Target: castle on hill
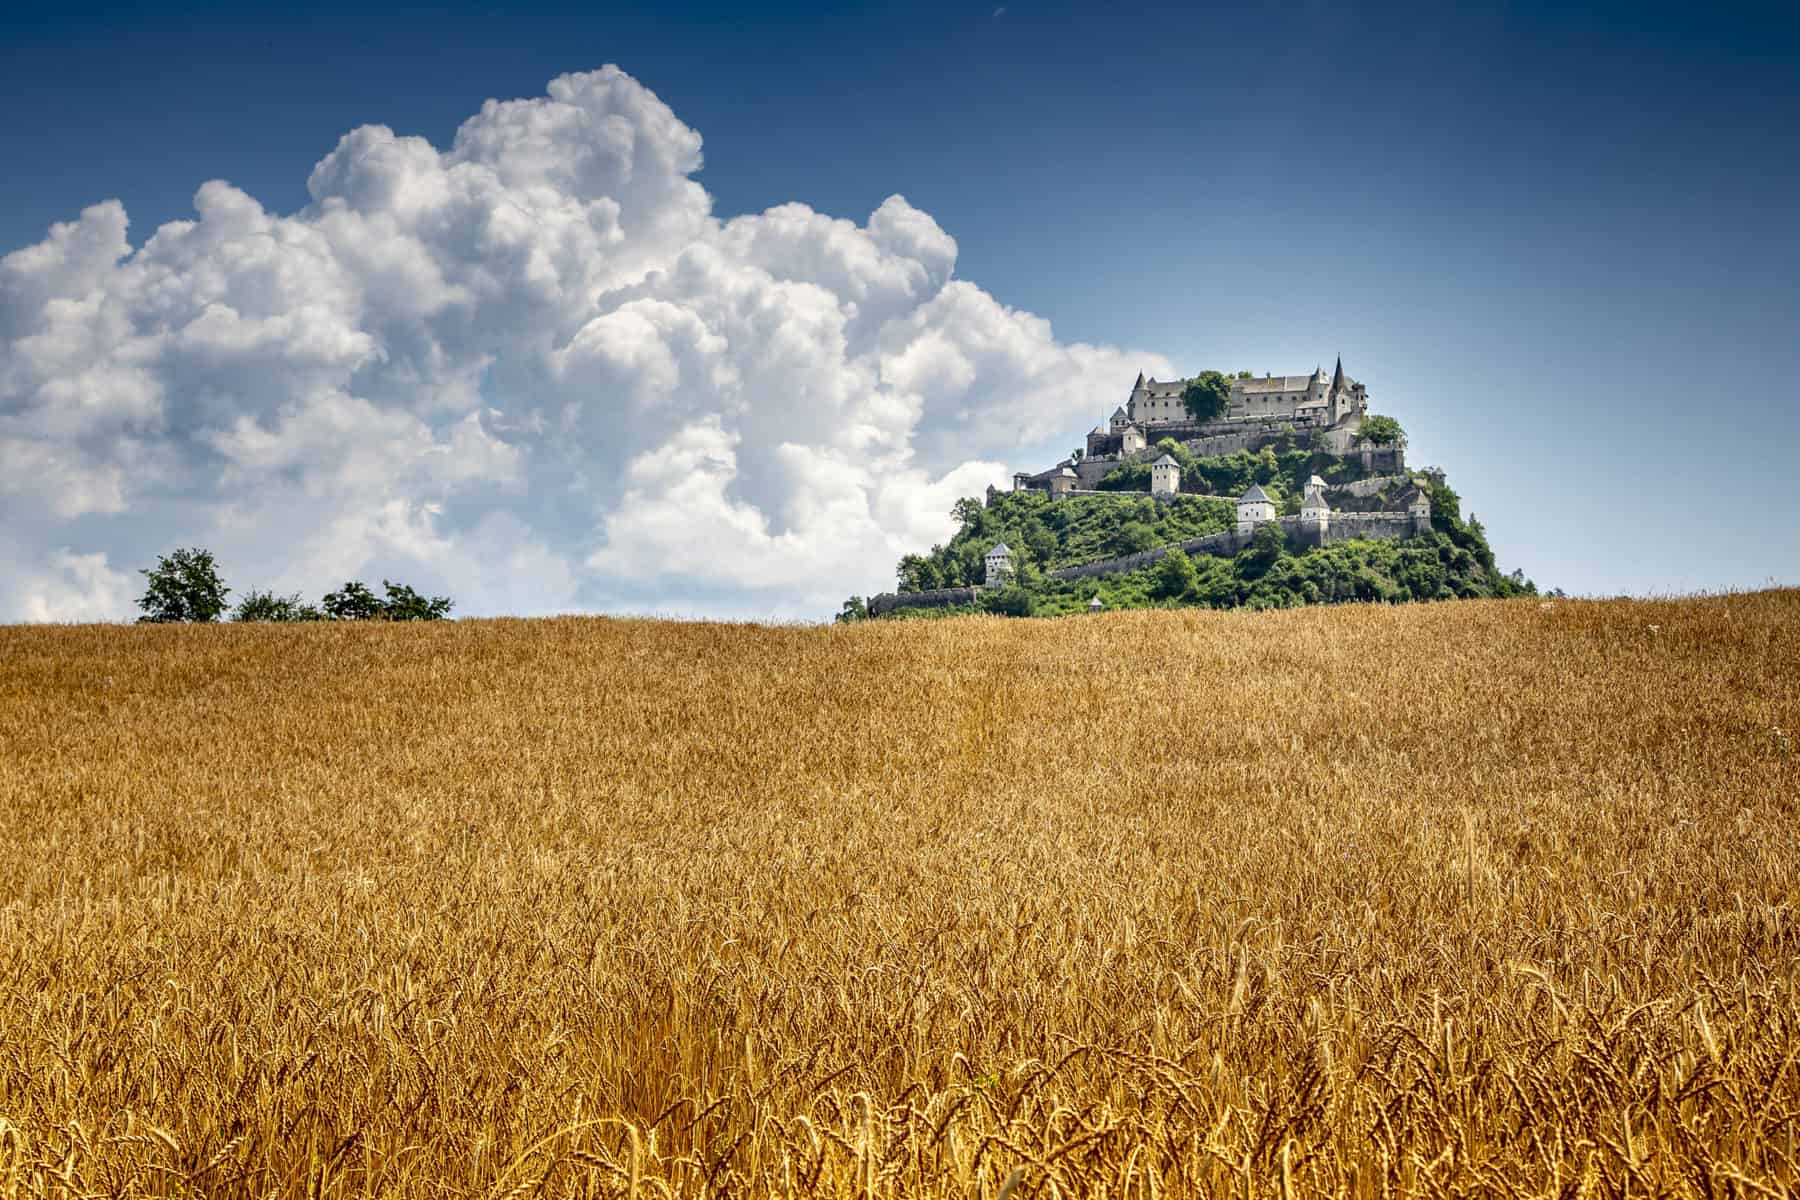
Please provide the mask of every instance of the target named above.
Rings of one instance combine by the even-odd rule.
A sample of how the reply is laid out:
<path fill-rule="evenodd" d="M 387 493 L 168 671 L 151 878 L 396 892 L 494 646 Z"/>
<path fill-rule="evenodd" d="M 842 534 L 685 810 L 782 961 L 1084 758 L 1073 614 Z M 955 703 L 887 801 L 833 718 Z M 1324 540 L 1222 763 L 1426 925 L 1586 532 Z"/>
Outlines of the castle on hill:
<path fill-rule="evenodd" d="M 1211 420 L 1196 421 L 1182 398 L 1194 379 L 1159 381 L 1139 374 L 1126 402 L 1087 434 L 1084 451 L 1039 472 L 1014 473 L 1014 490 L 1042 490 L 1058 496 L 1094 490 L 1101 479 L 1123 465 L 1143 460 L 1154 443 L 1172 437 L 1200 457 L 1255 450 L 1299 435 L 1313 438 L 1317 446 L 1339 457 L 1361 456 L 1365 469 L 1404 470 L 1404 453 L 1401 447 L 1375 447 L 1359 444 L 1358 435 L 1370 403 L 1365 386 L 1345 374 L 1340 356 L 1330 375 L 1320 367 L 1310 374 L 1233 378 L 1224 414 Z"/>
<path fill-rule="evenodd" d="M 1166 504 L 1183 495 L 1207 495 L 1161 444 L 1170 439 L 1197 458 L 1294 446 L 1297 440 L 1339 462 L 1323 469 L 1336 483 L 1312 474 L 1285 516 L 1274 496 L 1254 482 L 1240 497 L 1218 497 L 1235 503 L 1236 524 L 1217 532 L 1129 554 L 1107 557 L 1042 572 L 1048 580 L 1073 580 L 1141 569 L 1176 549 L 1188 554 L 1235 555 L 1249 546 L 1262 527 L 1275 525 L 1289 544 L 1320 546 L 1349 540 L 1398 540 L 1427 532 L 1432 528 L 1429 486 L 1443 483 L 1440 470 L 1407 471 L 1404 440 L 1378 444 L 1361 436 L 1370 401 L 1365 387 L 1345 374 L 1340 357 L 1329 376 L 1321 368 L 1308 375 L 1242 376 L 1232 380 L 1224 413 L 1205 422 L 1194 419 L 1183 398 L 1193 379 L 1158 381 L 1139 374 L 1126 402 L 1087 435 L 1085 448 L 1043 471 L 1014 473 L 1012 490 L 1046 492 L 1053 501 L 1080 496 L 1145 497 Z M 868 612 L 877 616 L 898 608 L 939 607 L 974 603 L 983 589 L 1003 586 L 1015 575 L 1015 550 L 1000 541 L 983 554 L 983 582 L 923 592 L 886 593 L 869 599 Z M 1098 486 L 1111 473 L 1125 467 L 1147 467 L 1148 491 Z M 989 504 L 1001 493 L 989 487 Z"/>

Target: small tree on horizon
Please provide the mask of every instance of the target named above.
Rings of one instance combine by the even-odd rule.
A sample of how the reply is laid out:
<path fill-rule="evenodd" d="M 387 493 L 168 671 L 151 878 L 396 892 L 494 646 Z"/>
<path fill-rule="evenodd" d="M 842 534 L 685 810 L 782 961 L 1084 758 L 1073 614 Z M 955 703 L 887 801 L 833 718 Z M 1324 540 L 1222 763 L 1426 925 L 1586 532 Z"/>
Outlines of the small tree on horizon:
<path fill-rule="evenodd" d="M 139 623 L 205 623 L 217 621 L 227 608 L 226 598 L 231 589 L 225 586 L 211 551 L 199 548 L 182 548 L 159 558 L 154 568 L 139 570 L 148 580 L 147 591 L 136 603 L 143 613 Z"/>

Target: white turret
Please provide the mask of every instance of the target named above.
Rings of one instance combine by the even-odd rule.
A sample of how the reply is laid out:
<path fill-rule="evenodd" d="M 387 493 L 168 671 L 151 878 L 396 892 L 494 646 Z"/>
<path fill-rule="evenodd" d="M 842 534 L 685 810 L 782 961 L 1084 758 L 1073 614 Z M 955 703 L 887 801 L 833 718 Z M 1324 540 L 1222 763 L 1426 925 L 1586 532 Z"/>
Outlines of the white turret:
<path fill-rule="evenodd" d="M 1275 519 L 1275 505 L 1261 486 L 1253 483 L 1237 502 L 1238 534 L 1245 536 L 1251 534 L 1257 525 Z"/>
<path fill-rule="evenodd" d="M 1004 542 L 999 542 L 984 555 L 985 575 L 985 584 L 989 587 L 1003 586 L 1011 577 L 1013 572 L 1011 551 Z"/>
<path fill-rule="evenodd" d="M 1153 496 L 1173 496 L 1180 491 L 1181 467 L 1171 455 L 1165 453 L 1151 465 L 1151 492 Z"/>

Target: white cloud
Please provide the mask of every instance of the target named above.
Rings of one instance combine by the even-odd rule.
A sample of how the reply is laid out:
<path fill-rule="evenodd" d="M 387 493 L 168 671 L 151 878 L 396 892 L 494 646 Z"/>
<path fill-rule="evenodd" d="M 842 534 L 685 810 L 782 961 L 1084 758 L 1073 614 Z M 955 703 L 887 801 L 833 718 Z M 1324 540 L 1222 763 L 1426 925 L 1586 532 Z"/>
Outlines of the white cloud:
<path fill-rule="evenodd" d="M 376 125 L 353 130 L 310 173 L 308 207 L 282 217 L 222 180 L 198 188 L 194 220 L 167 223 L 133 249 L 122 205 L 106 201 L 0 261 L 0 554 L 14 583 L 0 592 L 0 620 L 128 617 L 133 589 L 111 563 L 147 564 L 178 544 L 212 547 L 234 586 L 321 592 L 353 575 L 397 577 L 454 594 L 461 614 L 603 608 L 753 615 L 825 615 L 844 594 L 887 587 L 895 557 L 948 536 L 951 503 L 1005 478 L 1007 461 L 1033 460 L 1114 406 L 1135 371 L 1170 372 L 1160 357 L 1057 341 L 1047 323 L 953 277 L 957 244 L 931 217 L 895 194 L 860 225 L 791 203 L 721 222 L 698 182 L 702 139 L 640 83 L 613 67 L 553 80 L 544 98 L 486 103 L 444 151 Z"/>

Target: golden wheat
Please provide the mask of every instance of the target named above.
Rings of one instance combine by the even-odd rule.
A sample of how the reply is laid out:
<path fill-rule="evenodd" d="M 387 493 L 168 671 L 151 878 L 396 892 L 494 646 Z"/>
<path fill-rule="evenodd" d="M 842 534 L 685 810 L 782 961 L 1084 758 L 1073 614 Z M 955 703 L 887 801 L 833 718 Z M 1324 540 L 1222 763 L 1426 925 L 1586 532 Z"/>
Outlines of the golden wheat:
<path fill-rule="evenodd" d="M 1125 613 L 1048 623 L 983 619 L 805 629 L 578 619 L 395 626 L 0 628 L 0 1196 L 1029 1196 L 1788 1195 L 1800 1182 L 1795 880 L 1800 838 L 1800 592 L 1683 601 L 1470 603 L 1253 614 Z"/>

